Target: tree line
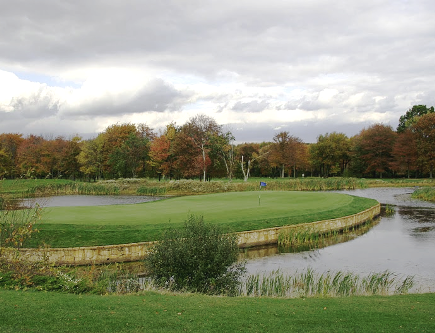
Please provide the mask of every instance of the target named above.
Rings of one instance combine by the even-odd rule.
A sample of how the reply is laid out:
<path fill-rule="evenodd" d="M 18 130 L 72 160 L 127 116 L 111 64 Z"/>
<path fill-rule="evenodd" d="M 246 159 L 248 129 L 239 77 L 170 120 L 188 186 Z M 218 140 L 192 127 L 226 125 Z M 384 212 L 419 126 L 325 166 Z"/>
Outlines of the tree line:
<path fill-rule="evenodd" d="M 378 123 L 366 128 L 356 135 L 349 138 L 345 134 L 336 132 L 319 135 L 316 143 L 309 144 L 285 131 L 277 133 L 270 142 L 235 144 L 235 138 L 212 118 L 205 115 L 197 115 L 181 126 L 171 121 L 159 134 L 145 124 L 112 124 L 94 138 L 85 140 L 78 136 L 69 138 L 59 137 L 49 139 L 41 136 L 31 135 L 25 137 L 18 133 L 0 133 L 0 178 L 63 178 L 89 180 L 140 177 L 156 177 L 170 179 L 197 178 L 205 181 L 214 178 L 242 178 L 246 180 L 250 177 L 350 176 L 359 177 L 432 177 L 435 163 L 435 118 L 434 107 L 428 108 L 424 105 L 415 105 L 400 117 L 396 131 L 391 126 Z"/>

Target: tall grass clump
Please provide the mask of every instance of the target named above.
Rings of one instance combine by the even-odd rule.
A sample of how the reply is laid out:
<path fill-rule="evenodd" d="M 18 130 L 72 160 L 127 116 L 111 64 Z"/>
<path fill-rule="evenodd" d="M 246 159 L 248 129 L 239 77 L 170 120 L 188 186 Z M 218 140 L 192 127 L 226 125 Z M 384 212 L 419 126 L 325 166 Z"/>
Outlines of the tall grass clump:
<path fill-rule="evenodd" d="M 34 233 L 38 232 L 36 225 L 41 217 L 41 209 L 39 205 L 26 209 L 16 209 L 12 206 L 9 206 L 6 202 L 2 202 L 0 209 L 0 255 L 1 253 L 1 248 L 6 247 L 19 248 L 24 246 Z"/>
<path fill-rule="evenodd" d="M 268 189 L 273 190 L 290 191 L 316 191 L 339 190 L 347 189 L 366 188 L 367 186 L 365 181 L 361 179 L 353 178 L 347 178 L 335 177 L 333 178 L 298 178 L 276 179 L 272 180 L 267 183 Z"/>
<path fill-rule="evenodd" d="M 371 273 L 367 276 L 362 277 L 353 273 L 340 271 L 333 273 L 329 271 L 322 274 L 317 274 L 309 268 L 305 271 L 292 276 L 284 274 L 278 270 L 268 274 L 257 274 L 247 276 L 242 283 L 239 292 L 239 296 L 262 297 L 339 297 L 362 295 L 376 295 L 405 294 L 411 289 L 414 283 L 412 276 L 408 276 L 404 279 L 400 280 L 397 275 L 388 271 L 377 273 Z"/>
<path fill-rule="evenodd" d="M 164 187 L 156 187 L 140 186 L 137 190 L 137 194 L 141 195 L 156 196 L 161 195 L 165 195 L 166 193 L 166 188 Z"/>
<path fill-rule="evenodd" d="M 423 187 L 416 189 L 411 196 L 412 198 L 422 200 L 435 202 L 435 188 L 433 187 Z"/>
<path fill-rule="evenodd" d="M 241 276 L 245 270 L 244 263 L 237 263 L 239 251 L 237 241 L 237 235 L 225 233 L 219 226 L 204 223 L 203 218 L 191 214 L 185 222 L 184 229 L 170 229 L 165 232 L 162 240 L 155 245 L 145 260 L 145 265 L 150 276 L 159 287 L 172 290 L 189 291 L 210 294 L 222 294 L 233 295 L 237 291 Z"/>

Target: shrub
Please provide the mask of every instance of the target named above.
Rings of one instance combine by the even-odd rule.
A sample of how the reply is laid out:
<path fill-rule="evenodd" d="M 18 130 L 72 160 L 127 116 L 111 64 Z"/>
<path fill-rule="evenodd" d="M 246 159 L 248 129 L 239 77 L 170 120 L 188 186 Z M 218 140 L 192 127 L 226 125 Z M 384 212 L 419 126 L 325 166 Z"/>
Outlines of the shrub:
<path fill-rule="evenodd" d="M 178 230 L 170 229 L 164 233 L 163 240 L 157 243 L 145 260 L 148 271 L 158 286 L 174 290 L 190 291 L 211 294 L 221 294 L 234 295 L 238 288 L 241 276 L 245 271 L 245 263 L 237 263 L 239 253 L 236 234 L 225 234 L 219 226 L 204 223 L 203 218 L 191 214 L 185 222 L 184 228 Z"/>

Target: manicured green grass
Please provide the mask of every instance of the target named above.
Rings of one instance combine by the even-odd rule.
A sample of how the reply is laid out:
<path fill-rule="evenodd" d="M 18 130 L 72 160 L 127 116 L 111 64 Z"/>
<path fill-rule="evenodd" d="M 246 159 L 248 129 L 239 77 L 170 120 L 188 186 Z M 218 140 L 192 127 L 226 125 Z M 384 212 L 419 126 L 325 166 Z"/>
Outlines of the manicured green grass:
<path fill-rule="evenodd" d="M 230 232 L 261 229 L 271 227 L 303 223 L 339 217 L 354 214 L 377 204 L 375 200 L 334 193 L 256 191 L 258 192 L 236 192 L 172 198 L 160 201 L 131 205 L 96 206 L 88 207 L 54 207 L 44 209 L 43 218 L 38 228 L 40 232 L 33 237 L 29 246 L 36 246 L 42 241 L 54 247 L 61 247 L 103 245 L 158 240 L 164 230 L 170 227 L 181 227 L 189 214 L 202 215 L 207 223 L 220 224 Z"/>
<path fill-rule="evenodd" d="M 391 296 L 386 297 L 380 296 L 362 297 L 289 299 L 236 297 L 215 297 L 196 294 L 161 294 L 153 292 L 126 296 L 110 295 L 106 296 L 65 294 L 48 292 L 14 291 L 0 290 L 0 329 L 1 333 L 16 332 L 200 332 L 435 332 L 435 294 L 418 294 Z"/>

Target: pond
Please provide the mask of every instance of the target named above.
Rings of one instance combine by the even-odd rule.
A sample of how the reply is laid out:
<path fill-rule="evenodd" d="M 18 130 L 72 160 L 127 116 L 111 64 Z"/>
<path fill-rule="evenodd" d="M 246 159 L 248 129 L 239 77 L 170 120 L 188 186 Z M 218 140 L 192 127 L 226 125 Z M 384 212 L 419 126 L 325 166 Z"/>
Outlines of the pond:
<path fill-rule="evenodd" d="M 163 198 L 159 197 L 153 196 L 138 196 L 116 195 L 66 195 L 62 196 L 58 196 L 44 197 L 24 199 L 20 200 L 20 206 L 27 207 L 37 204 L 43 207 L 56 207 L 79 206 L 89 206 L 112 205 L 134 204 L 159 200 Z"/>
<path fill-rule="evenodd" d="M 389 271 L 395 273 L 404 278 L 409 275 L 414 276 L 415 286 L 411 291 L 416 292 L 435 292 L 435 204 L 410 198 L 414 188 L 371 188 L 348 191 L 335 191 L 337 192 L 376 199 L 383 205 L 394 205 L 395 212 L 390 216 L 383 215 L 378 223 L 366 233 L 352 240 L 319 249 L 294 253 L 278 253 L 277 248 L 270 248 L 263 251 L 266 255 L 256 258 L 248 259 L 247 266 L 248 273 L 268 273 L 278 270 L 284 273 L 292 274 L 304 271 L 309 268 L 318 273 L 333 272 L 353 272 L 362 276 L 371 273 Z"/>

